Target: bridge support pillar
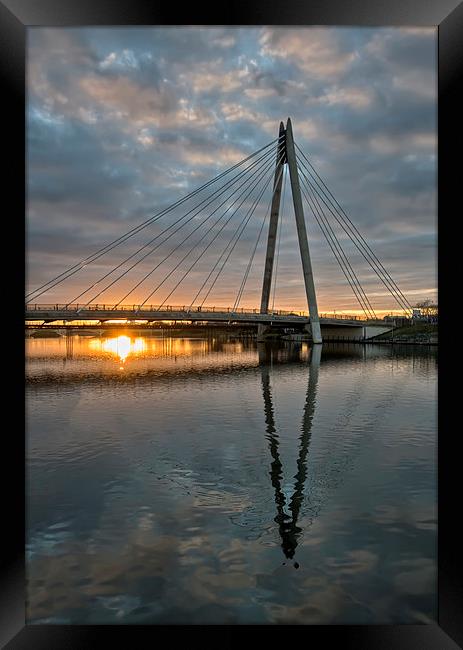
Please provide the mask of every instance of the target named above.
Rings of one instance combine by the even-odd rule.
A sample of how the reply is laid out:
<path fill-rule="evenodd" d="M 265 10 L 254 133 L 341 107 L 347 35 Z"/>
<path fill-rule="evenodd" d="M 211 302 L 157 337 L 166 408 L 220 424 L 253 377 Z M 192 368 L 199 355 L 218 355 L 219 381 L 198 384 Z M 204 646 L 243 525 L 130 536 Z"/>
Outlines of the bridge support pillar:
<path fill-rule="evenodd" d="M 316 336 L 312 327 L 311 323 L 304 326 L 304 330 L 308 333 L 313 343 L 322 343 L 322 342 L 321 332 L 318 337 L 319 340 L 315 340 Z M 318 322 L 318 330 L 320 333 L 320 325 Z"/>
<path fill-rule="evenodd" d="M 265 335 L 270 331 L 270 326 L 262 323 L 258 323 L 257 337 L 257 341 L 263 341 L 267 340 Z"/>
<path fill-rule="evenodd" d="M 279 138 L 277 146 L 277 159 L 274 178 L 273 195 L 271 207 L 270 219 L 267 246 L 260 311 L 263 314 L 268 313 L 274 260 L 278 225 L 284 166 L 285 162 L 285 131 L 283 122 L 280 122 L 279 134 Z"/>
<path fill-rule="evenodd" d="M 302 202 L 296 157 L 294 145 L 291 120 L 288 117 L 286 128 L 286 150 L 296 221 L 299 245 L 303 269 L 304 280 L 309 311 L 311 324 L 311 330 L 313 343 L 322 343 L 321 331 L 320 327 L 314 282 L 311 264 L 308 241 Z"/>

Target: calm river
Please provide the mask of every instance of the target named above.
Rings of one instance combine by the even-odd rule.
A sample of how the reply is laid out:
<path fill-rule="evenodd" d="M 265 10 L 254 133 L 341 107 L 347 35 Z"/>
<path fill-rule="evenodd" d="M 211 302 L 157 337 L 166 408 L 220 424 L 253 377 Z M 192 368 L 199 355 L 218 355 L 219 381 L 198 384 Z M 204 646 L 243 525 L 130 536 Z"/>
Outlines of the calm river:
<path fill-rule="evenodd" d="M 428 623 L 437 619 L 437 572 L 436 443 L 437 351 L 429 347 L 329 344 L 312 348 L 306 343 L 260 344 L 223 338 L 192 339 L 133 335 L 125 336 L 27 339 L 27 623 L 88 624 L 132 623 L 321 624 Z"/>

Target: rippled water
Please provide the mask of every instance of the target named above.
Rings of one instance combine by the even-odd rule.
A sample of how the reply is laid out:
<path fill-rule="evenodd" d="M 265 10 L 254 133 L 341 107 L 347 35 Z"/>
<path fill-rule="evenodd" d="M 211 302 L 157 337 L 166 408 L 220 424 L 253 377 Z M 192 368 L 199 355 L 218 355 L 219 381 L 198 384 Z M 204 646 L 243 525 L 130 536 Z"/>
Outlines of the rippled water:
<path fill-rule="evenodd" d="M 27 618 L 29 623 L 303 623 L 422 623 L 436 621 L 436 411 L 437 353 L 431 348 L 323 344 L 312 349 L 306 343 L 266 344 L 218 338 L 197 339 L 144 337 L 136 335 L 106 338 L 77 336 L 27 340 L 27 579 Z"/>

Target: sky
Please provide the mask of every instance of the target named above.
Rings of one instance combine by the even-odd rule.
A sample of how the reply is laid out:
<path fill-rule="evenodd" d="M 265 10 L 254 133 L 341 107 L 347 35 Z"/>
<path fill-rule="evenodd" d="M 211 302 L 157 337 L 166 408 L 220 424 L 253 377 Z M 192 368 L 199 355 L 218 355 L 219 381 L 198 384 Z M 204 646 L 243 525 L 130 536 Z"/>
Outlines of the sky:
<path fill-rule="evenodd" d="M 437 299 L 436 119 L 437 83 L 436 57 L 437 31 L 433 28 L 185 27 L 32 28 L 28 29 L 27 106 L 27 291 L 38 287 L 277 138 L 280 120 L 292 119 L 294 138 L 412 305 L 427 298 Z M 102 283 L 97 281 L 195 205 L 188 202 L 33 301 L 41 303 L 69 302 L 93 284 L 97 285 L 78 300 L 83 304 L 102 291 L 94 302 L 114 304 L 178 245 L 178 249 L 126 298 L 125 303 L 141 303 L 184 257 L 201 234 L 200 222 L 212 212 L 203 212 L 106 291 L 105 286 L 129 266 L 129 261 Z M 239 307 L 260 307 L 271 188 L 270 183 L 205 304 L 232 307 L 255 245 L 256 251 Z M 319 312 L 358 312 L 359 305 L 310 210 L 304 205 Z M 289 180 L 285 181 L 276 282 L 270 303 L 277 309 L 307 309 Z M 166 302 L 172 305 L 188 304 L 207 277 L 253 198 L 252 193 Z M 331 220 L 350 261 L 376 311 L 397 311 L 399 306 L 336 223 Z M 154 293 L 148 304 L 160 304 L 230 214 L 231 210 Z M 197 225 L 199 230 L 182 245 L 182 240 Z"/>

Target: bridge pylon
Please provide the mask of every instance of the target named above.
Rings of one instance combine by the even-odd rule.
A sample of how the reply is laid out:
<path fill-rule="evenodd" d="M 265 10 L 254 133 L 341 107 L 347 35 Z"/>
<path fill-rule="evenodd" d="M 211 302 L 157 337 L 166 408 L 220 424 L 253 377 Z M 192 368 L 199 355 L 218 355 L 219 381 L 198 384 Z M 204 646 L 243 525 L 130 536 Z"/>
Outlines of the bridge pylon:
<path fill-rule="evenodd" d="M 310 319 L 310 326 L 313 343 L 322 343 L 316 295 L 310 256 L 307 232 L 305 222 L 293 136 L 291 119 L 289 117 L 285 128 L 283 122 L 280 122 L 274 183 L 274 192 L 272 200 L 263 283 L 261 303 L 261 313 L 267 314 L 269 302 L 278 225 L 283 173 L 284 165 L 288 165 L 301 259 L 302 263 L 304 280 Z M 258 336 L 262 336 L 264 332 L 261 327 Z"/>

